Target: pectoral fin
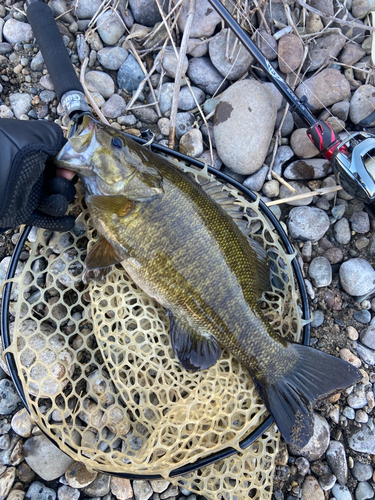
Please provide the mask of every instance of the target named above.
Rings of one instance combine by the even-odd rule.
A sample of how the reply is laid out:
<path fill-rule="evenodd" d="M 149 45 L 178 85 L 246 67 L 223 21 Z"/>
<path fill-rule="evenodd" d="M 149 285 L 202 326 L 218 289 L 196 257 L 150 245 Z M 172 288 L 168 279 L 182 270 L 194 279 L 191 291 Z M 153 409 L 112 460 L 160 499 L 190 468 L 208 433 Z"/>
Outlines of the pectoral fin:
<path fill-rule="evenodd" d="M 85 266 L 88 271 L 92 270 L 97 269 L 105 268 L 123 261 L 107 240 L 102 236 L 91 249 L 86 258 L 85 262 Z"/>
<path fill-rule="evenodd" d="M 87 203 L 102 211 L 114 213 L 123 218 L 133 212 L 135 206 L 135 202 L 130 200 L 125 197 L 121 195 L 109 196 L 92 195 L 86 197 Z"/>
<path fill-rule="evenodd" d="M 196 371 L 206 369 L 215 364 L 220 356 L 221 349 L 214 337 L 208 335 L 204 335 L 194 330 L 186 323 L 176 319 L 171 313 L 167 313 L 170 319 L 170 330 L 172 346 L 181 364 L 187 370 Z"/>

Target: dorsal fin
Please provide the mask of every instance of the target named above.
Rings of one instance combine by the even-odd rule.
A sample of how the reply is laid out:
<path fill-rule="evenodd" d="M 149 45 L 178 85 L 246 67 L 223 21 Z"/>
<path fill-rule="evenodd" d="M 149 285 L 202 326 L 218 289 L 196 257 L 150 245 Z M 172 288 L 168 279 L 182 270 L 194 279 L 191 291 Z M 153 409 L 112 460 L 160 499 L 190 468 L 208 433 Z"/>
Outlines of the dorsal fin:
<path fill-rule="evenodd" d="M 221 208 L 225 210 L 235 222 L 243 234 L 249 236 L 250 232 L 247 226 L 247 222 L 243 218 L 244 213 L 241 209 L 241 205 L 235 203 L 235 198 L 231 196 L 229 192 L 224 189 L 222 184 L 215 180 L 211 180 L 207 179 L 208 180 L 200 185 L 204 190 L 215 202 L 219 204 Z"/>
<path fill-rule="evenodd" d="M 243 234 L 247 237 L 247 241 L 255 255 L 255 259 L 252 260 L 255 263 L 257 276 L 257 291 L 259 299 L 264 292 L 270 289 L 270 264 L 268 255 L 264 248 L 256 241 L 250 237 L 250 231 L 248 227 L 248 223 L 243 218 L 244 213 L 241 209 L 241 205 L 235 203 L 236 199 L 231 196 L 229 192 L 224 189 L 222 184 L 215 180 L 207 180 L 207 182 L 200 184 L 207 194 L 227 212 L 239 228 Z"/>

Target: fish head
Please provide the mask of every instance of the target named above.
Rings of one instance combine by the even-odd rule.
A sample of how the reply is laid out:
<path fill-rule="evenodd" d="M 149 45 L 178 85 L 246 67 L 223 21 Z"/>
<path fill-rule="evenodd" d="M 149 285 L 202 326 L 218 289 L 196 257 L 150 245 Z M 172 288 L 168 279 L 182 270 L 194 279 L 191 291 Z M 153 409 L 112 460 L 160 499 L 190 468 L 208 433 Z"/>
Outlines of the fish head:
<path fill-rule="evenodd" d="M 161 196 L 163 192 L 163 180 L 161 175 L 150 159 L 150 154 L 140 145 L 112 127 L 99 123 L 86 114 L 73 136 L 68 141 L 55 158 L 55 162 L 58 167 L 65 168 L 77 173 L 82 180 L 88 193 L 92 195 L 111 196 L 121 195 L 132 201 L 148 201 Z"/>

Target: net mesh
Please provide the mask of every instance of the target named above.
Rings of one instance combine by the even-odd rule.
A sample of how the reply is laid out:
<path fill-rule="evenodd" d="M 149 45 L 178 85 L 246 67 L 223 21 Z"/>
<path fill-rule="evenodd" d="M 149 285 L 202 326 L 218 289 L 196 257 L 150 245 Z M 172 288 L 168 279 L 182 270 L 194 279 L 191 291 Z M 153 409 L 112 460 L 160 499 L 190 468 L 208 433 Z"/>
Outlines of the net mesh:
<path fill-rule="evenodd" d="M 92 225 L 81 192 L 72 211 L 80 215 L 73 231 L 61 234 L 40 230 L 36 242 L 31 245 L 30 257 L 20 275 L 13 279 L 11 311 L 16 317 L 11 329 L 12 341 L 9 351 L 14 355 L 18 373 L 32 417 L 44 432 L 55 440 L 61 449 L 76 460 L 84 462 L 88 468 L 111 473 L 159 474 L 168 479 L 170 471 L 229 447 L 239 450 L 236 455 L 180 477 L 170 480 L 209 498 L 224 498 L 230 500 L 250 498 L 266 500 L 271 498 L 274 460 L 278 449 L 278 435 L 274 425 L 246 450 L 241 450 L 238 443 L 262 423 L 268 415 L 246 369 L 225 349 L 215 366 L 202 372 L 188 372 L 180 366 L 171 348 L 168 320 L 164 309 L 135 285 L 120 265 L 116 267 L 100 282 L 92 282 L 87 286 L 82 282 L 83 263 L 88 250 L 98 237 Z M 250 203 L 229 185 L 223 185 L 222 189 L 230 192 L 242 209 L 252 236 L 267 250 L 271 260 L 271 290 L 263 296 L 262 307 L 273 328 L 282 335 L 298 341 L 303 324 L 291 262 L 292 257 L 286 253 L 272 224 L 259 208 L 257 202 Z M 181 166 L 200 183 L 206 183 L 209 175 L 186 166 Z"/>

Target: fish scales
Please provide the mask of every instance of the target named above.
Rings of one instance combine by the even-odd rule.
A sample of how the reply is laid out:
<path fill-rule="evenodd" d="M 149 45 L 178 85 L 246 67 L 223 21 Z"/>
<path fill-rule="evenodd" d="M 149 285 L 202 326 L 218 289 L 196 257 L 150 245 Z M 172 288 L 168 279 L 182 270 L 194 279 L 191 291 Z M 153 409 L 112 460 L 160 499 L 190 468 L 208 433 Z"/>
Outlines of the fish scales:
<path fill-rule="evenodd" d="M 362 376 L 358 369 L 335 357 L 305 346 L 289 342 L 275 333 L 259 307 L 260 294 L 267 289 L 269 271 L 265 251 L 243 234 L 237 224 L 220 205 L 209 196 L 204 189 L 174 164 L 142 147 L 117 130 L 103 125 L 86 116 L 74 135 L 56 157 L 57 165 L 78 172 L 86 188 L 86 200 L 93 222 L 101 237 L 88 254 L 85 264 L 88 274 L 93 272 L 100 276 L 109 265 L 121 262 L 131 277 L 141 288 L 165 307 L 169 316 L 172 346 L 182 366 L 187 369 L 205 369 L 216 362 L 220 354 L 220 345 L 228 348 L 248 369 L 256 388 L 287 442 L 298 448 L 305 446 L 313 434 L 313 406 L 316 402 L 360 381 Z"/>
<path fill-rule="evenodd" d="M 92 208 L 93 221 L 102 218 L 102 225 L 111 229 L 111 237 L 120 242 L 129 258 L 124 258 L 123 265 L 133 280 L 176 316 L 184 315 L 192 327 L 215 336 L 219 342 L 233 352 L 243 362 L 257 371 L 263 371 L 271 367 L 263 357 L 273 356 L 272 373 L 277 373 L 279 366 L 286 362 L 284 344 L 279 337 L 274 339 L 275 335 L 257 304 L 254 262 L 256 255 L 235 223 L 211 198 L 184 173 L 161 165 L 158 169 L 162 173 L 164 196 L 140 208 L 139 212 L 127 218 L 122 218 L 110 213 L 103 214 Z"/>

